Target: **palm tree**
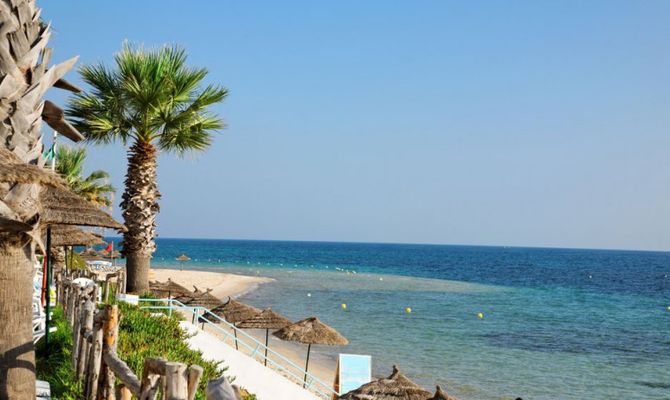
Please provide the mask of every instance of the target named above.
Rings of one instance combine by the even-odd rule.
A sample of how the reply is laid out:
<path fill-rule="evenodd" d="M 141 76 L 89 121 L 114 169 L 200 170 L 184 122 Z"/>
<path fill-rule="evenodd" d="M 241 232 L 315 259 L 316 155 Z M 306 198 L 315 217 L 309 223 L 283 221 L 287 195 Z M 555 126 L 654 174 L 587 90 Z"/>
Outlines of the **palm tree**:
<path fill-rule="evenodd" d="M 96 205 L 107 207 L 111 205 L 110 195 L 116 191 L 111 184 L 104 182 L 109 179 L 109 175 L 106 171 L 100 170 L 94 171 L 84 178 L 83 175 L 83 165 L 86 158 L 86 148 L 75 148 L 61 145 L 57 147 L 56 156 L 56 170 L 64 179 L 72 191 Z"/>
<path fill-rule="evenodd" d="M 40 20 L 40 10 L 33 0 L 26 1 L 2 2 L 0 17 L 0 111 L 2 122 L 0 126 L 0 146 L 12 152 L 16 158 L 26 163 L 42 165 L 41 117 L 53 128 L 70 138 L 77 138 L 79 133 L 62 119 L 62 110 L 52 103 L 43 101 L 43 96 L 50 87 L 74 88 L 60 78 L 76 63 L 76 58 L 54 66 L 48 66 L 51 51 L 46 48 L 51 29 Z M 26 181 L 20 182 L 0 182 L 0 398 L 35 400 L 35 362 L 32 332 L 32 282 L 36 235 L 40 228 L 38 195 L 39 185 Z"/>
<path fill-rule="evenodd" d="M 78 94 L 71 99 L 66 113 L 77 128 L 86 134 L 87 140 L 104 144 L 119 141 L 125 145 L 129 143 L 127 171 L 121 205 L 127 231 L 124 235 L 123 247 L 128 273 L 128 291 L 141 292 L 148 289 L 148 275 L 150 260 L 155 249 L 154 239 L 160 194 L 157 187 L 157 154 L 162 151 L 183 154 L 190 151 L 203 151 L 210 146 L 213 132 L 224 127 L 223 120 L 208 111 L 209 107 L 224 100 L 228 93 L 226 89 L 219 86 L 209 85 L 202 87 L 202 83 L 208 72 L 205 68 L 190 68 L 186 66 L 186 53 L 182 48 L 166 46 L 158 50 L 147 50 L 125 44 L 121 52 L 115 56 L 115 68 L 109 68 L 102 64 L 80 67 L 81 78 L 92 88 L 89 93 Z"/>

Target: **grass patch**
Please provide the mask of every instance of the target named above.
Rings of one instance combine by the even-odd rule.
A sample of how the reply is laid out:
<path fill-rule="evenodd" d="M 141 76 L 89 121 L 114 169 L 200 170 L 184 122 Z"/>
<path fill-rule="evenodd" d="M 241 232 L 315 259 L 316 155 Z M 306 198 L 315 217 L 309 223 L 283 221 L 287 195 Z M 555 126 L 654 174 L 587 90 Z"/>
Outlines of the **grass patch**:
<path fill-rule="evenodd" d="M 83 384 L 76 379 L 72 361 L 72 331 L 63 314 L 62 308 L 59 306 L 53 310 L 52 326 L 57 328 L 56 332 L 50 333 L 49 337 L 48 356 L 44 337 L 39 341 L 36 347 L 36 367 L 37 379 L 47 381 L 50 383 L 52 398 L 57 399 L 70 400 L 74 400 L 83 398 Z"/>

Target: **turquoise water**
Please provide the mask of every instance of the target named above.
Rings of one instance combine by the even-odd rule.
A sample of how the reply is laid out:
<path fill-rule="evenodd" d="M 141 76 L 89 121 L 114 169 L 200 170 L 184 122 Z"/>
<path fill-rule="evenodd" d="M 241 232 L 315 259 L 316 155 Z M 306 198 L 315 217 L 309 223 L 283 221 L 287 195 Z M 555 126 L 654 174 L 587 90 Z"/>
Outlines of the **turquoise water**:
<path fill-rule="evenodd" d="M 182 267 L 275 277 L 276 281 L 243 296 L 242 300 L 261 307 L 269 306 L 295 320 L 314 314 L 350 339 L 348 347 L 315 349 L 325 357 L 333 357 L 339 352 L 372 354 L 374 376 L 387 375 L 392 364 L 398 364 L 409 377 L 429 389 L 438 383 L 463 400 L 523 399 L 670 399 L 670 253 L 614 251 L 368 244 L 192 240 L 161 239 L 154 261 L 156 267 L 177 265 L 173 258 L 184 252 L 194 259 Z M 339 306 L 347 303 L 346 312 Z M 411 306 L 410 315 L 403 310 Z"/>

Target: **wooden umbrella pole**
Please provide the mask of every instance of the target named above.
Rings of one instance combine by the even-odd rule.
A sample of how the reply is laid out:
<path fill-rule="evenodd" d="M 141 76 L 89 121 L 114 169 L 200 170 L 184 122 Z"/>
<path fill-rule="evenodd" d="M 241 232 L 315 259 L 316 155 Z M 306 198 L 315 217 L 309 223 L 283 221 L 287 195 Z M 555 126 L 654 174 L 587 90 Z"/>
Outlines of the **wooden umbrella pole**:
<path fill-rule="evenodd" d="M 237 336 L 237 328 L 235 327 L 232 329 L 234 330 L 235 344 L 236 350 L 239 350 Z"/>
<path fill-rule="evenodd" d="M 303 388 L 307 387 L 306 386 L 307 373 L 308 369 L 310 352 L 311 348 L 311 344 L 312 343 L 308 344 L 308 350 L 307 354 L 305 371 Z"/>
<path fill-rule="evenodd" d="M 268 345 L 268 343 L 269 329 L 266 329 L 266 333 L 265 348 L 265 352 L 264 365 L 267 366 Z"/>

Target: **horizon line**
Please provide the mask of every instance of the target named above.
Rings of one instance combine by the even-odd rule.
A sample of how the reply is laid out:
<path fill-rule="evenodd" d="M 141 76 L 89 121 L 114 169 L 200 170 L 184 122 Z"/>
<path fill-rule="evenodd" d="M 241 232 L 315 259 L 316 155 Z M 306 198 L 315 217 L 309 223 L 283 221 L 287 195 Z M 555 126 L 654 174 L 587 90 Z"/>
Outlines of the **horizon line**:
<path fill-rule="evenodd" d="M 167 239 L 178 240 L 210 240 L 233 241 L 249 241 L 272 242 L 292 242 L 346 244 L 363 244 L 404 245 L 433 246 L 473 247 L 504 248 L 529 249 L 566 250 L 614 251 L 635 252 L 658 253 L 670 253 L 670 249 L 665 250 L 655 249 L 606 248 L 580 247 L 545 246 L 517 245 L 483 244 L 434 243 L 404 242 L 349 241 L 325 240 L 278 239 L 246 239 L 224 238 L 202 237 L 157 237 L 153 240 Z M 109 236 L 105 235 L 105 237 L 116 238 L 121 238 L 124 236 Z"/>

